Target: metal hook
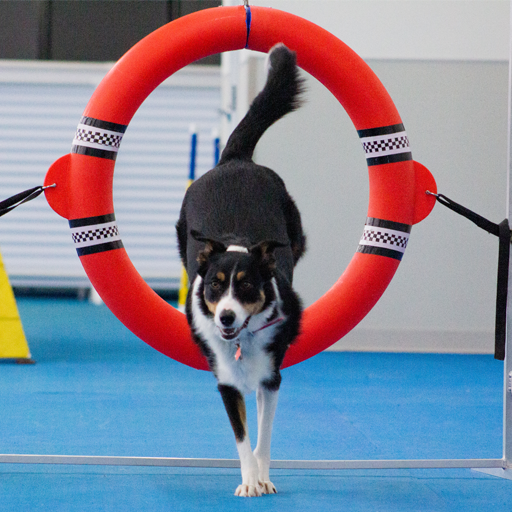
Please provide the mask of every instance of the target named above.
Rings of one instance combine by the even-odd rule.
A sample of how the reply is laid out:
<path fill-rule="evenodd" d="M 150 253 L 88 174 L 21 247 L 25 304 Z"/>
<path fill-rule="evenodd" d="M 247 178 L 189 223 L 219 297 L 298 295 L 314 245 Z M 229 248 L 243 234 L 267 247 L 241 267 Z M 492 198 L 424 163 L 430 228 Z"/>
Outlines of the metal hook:
<path fill-rule="evenodd" d="M 429 195 L 431 195 L 437 198 L 439 197 L 439 194 L 431 192 L 428 190 L 426 190 L 426 194 Z"/>

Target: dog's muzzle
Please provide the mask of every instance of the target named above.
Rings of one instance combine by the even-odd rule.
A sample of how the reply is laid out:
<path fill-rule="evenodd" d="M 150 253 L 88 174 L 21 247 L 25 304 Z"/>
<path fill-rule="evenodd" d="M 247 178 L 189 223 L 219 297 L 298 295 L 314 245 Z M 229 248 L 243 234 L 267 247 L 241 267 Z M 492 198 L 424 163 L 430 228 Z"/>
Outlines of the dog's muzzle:
<path fill-rule="evenodd" d="M 250 320 L 251 316 L 248 316 L 242 326 L 238 328 L 222 327 L 218 327 L 222 338 L 227 341 L 230 341 L 238 338 L 242 331 L 247 327 Z"/>

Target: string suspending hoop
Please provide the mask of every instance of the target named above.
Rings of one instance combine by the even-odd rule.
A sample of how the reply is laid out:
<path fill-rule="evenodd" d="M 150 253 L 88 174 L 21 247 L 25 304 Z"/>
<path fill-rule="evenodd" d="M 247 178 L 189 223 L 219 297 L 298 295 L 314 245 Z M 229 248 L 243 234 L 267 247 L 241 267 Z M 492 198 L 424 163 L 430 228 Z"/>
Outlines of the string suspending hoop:
<path fill-rule="evenodd" d="M 367 157 L 370 181 L 370 194 L 368 218 L 357 253 L 341 277 L 325 295 L 305 310 L 301 334 L 286 356 L 283 367 L 298 363 L 322 351 L 340 339 L 362 320 L 378 300 L 390 282 L 402 258 L 412 225 L 424 218 L 432 209 L 436 199 L 425 194 L 426 190 L 436 191 L 435 182 L 428 170 L 413 160 L 407 136 L 400 117 L 385 88 L 363 60 L 339 39 L 311 22 L 279 10 L 245 5 L 203 10 L 176 20 L 148 35 L 123 56 L 98 86 L 85 110 L 74 139 L 72 152 L 56 161 L 48 171 L 44 184 L 56 184 L 55 188 L 44 190 L 50 206 L 69 221 L 76 248 L 83 266 L 94 287 L 111 311 L 135 334 L 154 348 L 178 361 L 198 369 L 208 370 L 207 362 L 193 342 L 185 316 L 157 296 L 136 271 L 123 247 L 114 213 L 112 187 L 115 160 L 123 135 L 136 111 L 145 99 L 160 83 L 182 67 L 208 55 L 245 48 L 262 52 L 281 42 L 297 53 L 298 65 L 325 85 L 343 105 L 358 131 Z"/>

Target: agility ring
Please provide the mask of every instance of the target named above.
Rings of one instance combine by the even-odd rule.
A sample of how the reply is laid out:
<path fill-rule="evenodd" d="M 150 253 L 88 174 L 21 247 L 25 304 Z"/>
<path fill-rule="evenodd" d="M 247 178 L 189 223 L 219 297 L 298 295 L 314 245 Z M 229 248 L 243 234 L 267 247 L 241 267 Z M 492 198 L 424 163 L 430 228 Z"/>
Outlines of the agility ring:
<path fill-rule="evenodd" d="M 213 54 L 245 48 L 266 53 L 280 41 L 297 53 L 298 65 L 326 86 L 346 110 L 359 134 L 367 158 L 370 186 L 368 217 L 358 249 L 349 265 L 334 286 L 304 312 L 302 332 L 285 357 L 283 367 L 291 366 L 317 354 L 339 340 L 362 320 L 382 295 L 396 271 L 405 250 L 412 226 L 426 217 L 434 206 L 435 198 L 425 194 L 426 189 L 436 193 L 435 181 L 427 169 L 412 159 L 408 138 L 397 110 L 383 85 L 359 56 L 333 35 L 307 20 L 275 9 L 239 6 L 208 9 L 177 19 L 145 37 L 122 57 L 98 86 L 86 108 L 74 138 L 72 152 L 56 161 L 46 174 L 45 185 L 57 185 L 44 191 L 50 206 L 59 214 L 69 220 L 73 239 L 82 264 L 91 282 L 108 307 L 126 327 L 148 344 L 169 357 L 197 369 L 208 370 L 207 362 L 193 342 L 185 316 L 163 300 L 146 284 L 131 262 L 123 246 L 115 218 L 112 191 L 115 160 L 123 135 L 139 106 L 158 85 L 175 72 L 198 59 Z"/>

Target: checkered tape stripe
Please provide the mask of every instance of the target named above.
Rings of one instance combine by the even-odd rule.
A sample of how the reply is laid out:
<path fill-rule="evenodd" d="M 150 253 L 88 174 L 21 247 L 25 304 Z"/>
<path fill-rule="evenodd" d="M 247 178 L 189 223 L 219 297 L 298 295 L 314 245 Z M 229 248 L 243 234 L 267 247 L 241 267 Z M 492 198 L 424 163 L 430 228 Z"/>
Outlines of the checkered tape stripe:
<path fill-rule="evenodd" d="M 359 244 L 363 246 L 369 246 L 392 250 L 404 253 L 409 239 L 409 233 L 404 232 L 382 227 L 378 227 L 370 225 L 365 225 L 362 237 Z"/>
<path fill-rule="evenodd" d="M 73 142 L 73 145 L 77 146 L 81 146 L 114 152 L 118 152 L 122 139 L 124 133 L 104 129 L 80 123 L 77 128 Z"/>
<path fill-rule="evenodd" d="M 79 249 L 112 242 L 120 241 L 121 239 L 116 221 L 112 221 L 110 222 L 93 225 L 71 228 L 72 237 L 76 249 Z"/>
<path fill-rule="evenodd" d="M 360 139 L 367 157 L 370 158 L 393 155 L 410 152 L 409 140 L 405 131 L 397 133 L 364 137 Z"/>

